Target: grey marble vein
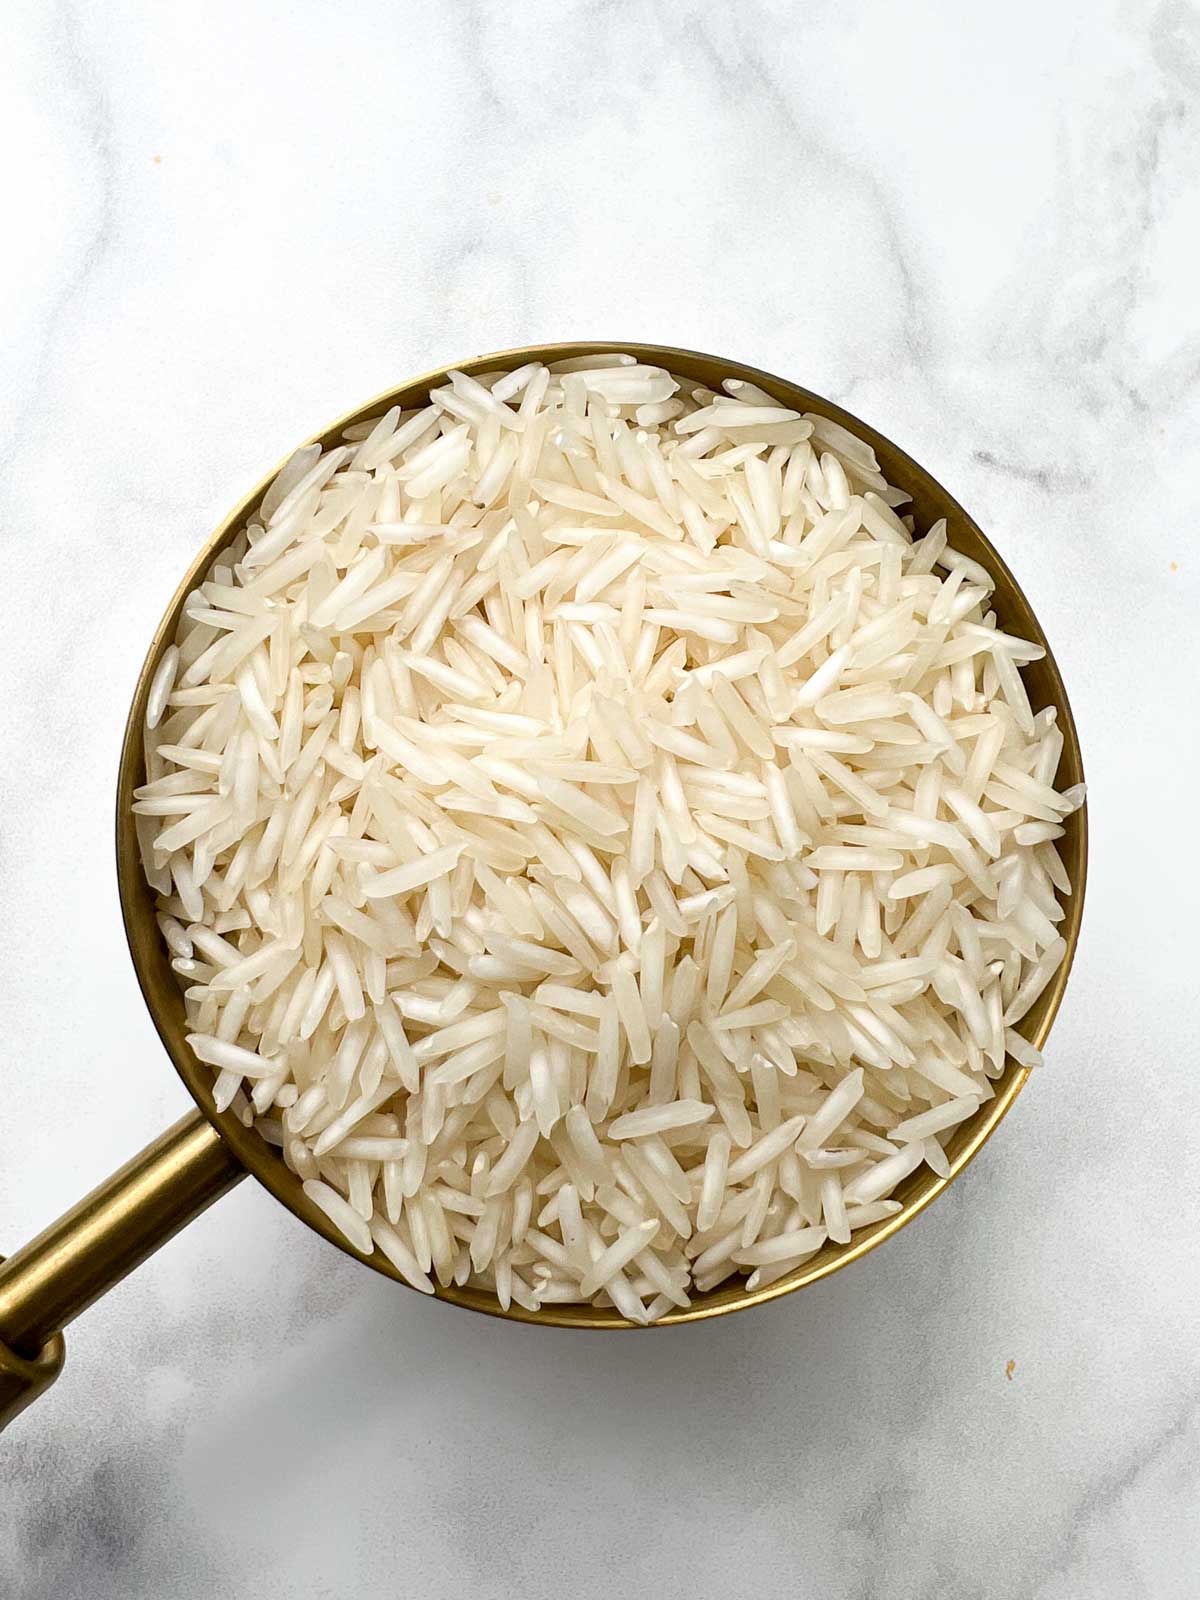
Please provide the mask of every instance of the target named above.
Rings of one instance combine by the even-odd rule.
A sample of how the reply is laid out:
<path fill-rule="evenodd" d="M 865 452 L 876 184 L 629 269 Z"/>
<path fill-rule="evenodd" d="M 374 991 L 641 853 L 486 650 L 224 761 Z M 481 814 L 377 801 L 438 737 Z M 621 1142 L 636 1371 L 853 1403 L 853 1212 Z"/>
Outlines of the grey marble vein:
<path fill-rule="evenodd" d="M 1200 1441 L 1200 1393 L 1192 1393 L 1174 1413 L 1167 1424 L 1140 1441 L 1130 1458 L 1120 1461 L 1088 1483 L 1078 1502 L 1068 1510 L 1060 1548 L 1051 1552 L 1042 1569 L 1021 1592 L 1021 1600 L 1035 1600 L 1051 1591 L 1057 1582 L 1070 1577 L 1082 1547 L 1096 1531 L 1110 1521 L 1120 1505 L 1134 1493 L 1150 1474 L 1177 1446 L 1182 1448 L 1183 1458 L 1195 1460 Z M 1186 1579 L 1189 1575 L 1186 1567 L 1179 1575 Z M 1189 1577 L 1195 1578 L 1194 1564 Z"/>
<path fill-rule="evenodd" d="M 39 408 L 47 405 L 46 380 L 51 371 L 57 342 L 70 332 L 72 315 L 110 250 L 115 238 L 116 153 L 114 149 L 111 113 L 105 90 L 85 52 L 77 14 L 69 3 L 48 7 L 43 20 L 45 55 L 55 62 L 56 87 L 62 92 L 54 107 L 55 118 L 71 156 L 81 155 L 90 172 L 86 186 L 89 204 L 83 232 L 74 241 L 66 262 L 46 261 L 46 267 L 55 268 L 56 287 L 34 330 L 36 339 L 30 371 L 23 375 L 19 408 L 9 422 L 8 438 L 0 449 L 0 484 Z"/>

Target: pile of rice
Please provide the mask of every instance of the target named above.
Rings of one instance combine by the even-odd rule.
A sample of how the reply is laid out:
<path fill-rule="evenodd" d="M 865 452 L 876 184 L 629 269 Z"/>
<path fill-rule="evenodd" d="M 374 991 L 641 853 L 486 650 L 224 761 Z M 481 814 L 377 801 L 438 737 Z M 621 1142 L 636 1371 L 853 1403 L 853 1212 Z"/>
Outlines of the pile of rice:
<path fill-rule="evenodd" d="M 922 1163 L 946 1173 L 945 1141 L 990 1098 L 1007 1054 L 1033 1065 L 1038 1053 L 1015 1031 L 1064 957 L 1059 897 L 1071 889 L 1054 843 L 1083 793 L 1054 791 L 1063 740 L 1052 707 L 1033 715 L 1019 671 L 1042 650 L 996 628 L 988 572 L 949 546 L 944 522 L 919 537 L 867 445 L 821 415 L 800 415 L 738 379 L 710 393 L 624 355 L 605 355 L 470 377 L 455 371 L 423 408 L 353 425 L 336 448 L 298 450 L 193 594 L 149 693 L 146 782 L 133 809 L 161 928 L 185 991 L 192 1050 L 214 1069 L 213 1100 L 257 1127 L 357 1251 L 381 1251 L 413 1287 L 474 1283 L 524 1307 L 588 1301 L 649 1322 L 739 1273 L 753 1289 L 899 1209 L 892 1191 Z"/>

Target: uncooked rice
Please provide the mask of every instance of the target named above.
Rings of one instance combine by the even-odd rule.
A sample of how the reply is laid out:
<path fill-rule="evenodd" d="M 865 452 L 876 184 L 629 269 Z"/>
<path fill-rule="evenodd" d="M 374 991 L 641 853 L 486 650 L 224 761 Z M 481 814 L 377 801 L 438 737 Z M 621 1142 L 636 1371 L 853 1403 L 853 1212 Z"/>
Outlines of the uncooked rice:
<path fill-rule="evenodd" d="M 145 782 L 133 808 L 162 933 L 185 993 L 192 1049 L 213 1071 L 213 1102 L 260 1129 L 353 1249 L 380 1252 L 413 1287 L 475 1284 L 525 1308 L 589 1300 L 646 1323 L 741 1273 L 755 1288 L 899 1210 L 892 1191 L 922 1163 L 947 1171 L 944 1142 L 992 1096 L 1007 1055 L 1034 1066 L 1039 1053 L 1016 1031 L 1064 957 L 1061 898 L 1071 890 L 1054 844 L 1083 790 L 1053 790 L 1063 740 L 1052 707 L 1033 713 L 1019 671 L 1042 651 L 997 629 L 988 573 L 949 545 L 942 522 L 920 536 L 869 447 L 821 415 L 800 415 L 738 379 L 712 394 L 621 354 L 449 379 L 420 407 L 352 425 L 337 448 L 304 447 L 283 468 L 250 521 L 192 594 L 148 696 Z"/>

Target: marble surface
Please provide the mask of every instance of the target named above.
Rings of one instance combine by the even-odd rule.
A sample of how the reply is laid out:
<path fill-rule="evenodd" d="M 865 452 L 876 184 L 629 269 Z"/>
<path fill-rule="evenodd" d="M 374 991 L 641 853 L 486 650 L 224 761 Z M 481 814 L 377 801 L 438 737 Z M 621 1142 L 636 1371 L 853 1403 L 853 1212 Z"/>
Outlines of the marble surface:
<path fill-rule="evenodd" d="M 186 1108 L 139 998 L 119 929 L 110 808 L 121 724 L 147 639 L 193 548 L 244 487 L 308 431 L 402 377 L 448 358 L 543 338 L 631 337 L 717 350 L 796 377 L 877 423 L 948 483 L 994 536 L 1042 617 L 1073 695 L 1092 791 L 1093 861 L 1083 943 L 1047 1063 L 996 1140 L 945 1201 L 868 1261 L 792 1300 L 711 1325 L 619 1338 L 521 1330 L 423 1301 L 355 1267 L 247 1182 L 72 1328 L 63 1380 L 0 1444 L 0 1592 L 9 1600 L 430 1596 L 799 1595 L 825 1600 L 1185 1600 L 1200 1583 L 1200 1430 L 1195 859 L 1196 726 L 1200 172 L 1200 10 L 1183 0 L 982 6 L 855 0 L 759 3 L 295 4 L 20 1 L 7 7 L 0 131 L 6 155 L 0 276 L 0 648 L 5 700 L 0 722 L 0 1250 L 28 1236 Z"/>

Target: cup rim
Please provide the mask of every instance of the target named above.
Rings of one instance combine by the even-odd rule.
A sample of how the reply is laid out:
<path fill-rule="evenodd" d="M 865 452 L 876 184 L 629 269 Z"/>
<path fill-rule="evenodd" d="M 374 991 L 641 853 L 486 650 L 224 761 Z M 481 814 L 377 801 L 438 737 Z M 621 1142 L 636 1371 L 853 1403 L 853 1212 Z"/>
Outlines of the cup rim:
<path fill-rule="evenodd" d="M 972 517 L 921 465 L 872 425 L 800 384 L 735 360 L 685 348 L 616 340 L 579 340 L 517 347 L 434 368 L 362 402 L 301 442 L 329 447 L 345 428 L 401 404 L 408 410 L 456 370 L 470 375 L 593 354 L 626 353 L 713 388 L 725 376 L 749 381 L 796 410 L 817 412 L 871 444 L 887 479 L 911 493 L 920 526 L 946 516 L 953 544 L 981 561 L 993 576 L 1000 621 L 1045 648 L 1046 658 L 1023 671 L 1032 702 L 1055 705 L 1064 742 L 1058 777 L 1072 784 L 1084 780 L 1078 735 L 1061 674 L 1037 617 L 1006 563 Z M 409 1287 L 380 1250 L 364 1257 L 304 1194 L 299 1179 L 254 1128 L 247 1128 L 232 1108 L 218 1113 L 212 1103 L 210 1077 L 188 1048 L 182 994 L 154 918 L 154 896 L 142 873 L 131 806 L 133 788 L 144 780 L 144 714 L 153 674 L 164 650 L 174 638 L 184 602 L 218 552 L 236 536 L 291 453 L 241 497 L 203 543 L 162 614 L 137 678 L 122 743 L 116 793 L 116 854 L 119 895 L 126 938 L 145 1003 L 170 1059 L 196 1105 L 247 1170 L 296 1216 L 349 1256 Z M 749 1292 L 740 1276 L 647 1325 L 656 1329 L 701 1321 L 768 1303 L 830 1276 L 889 1240 L 937 1199 L 972 1161 L 1007 1115 L 1030 1075 L 1009 1056 L 990 1099 L 951 1138 L 945 1178 L 922 1166 L 899 1186 L 900 1212 L 856 1233 L 846 1246 L 828 1244 L 791 1274 Z M 1073 882 L 1061 930 L 1068 947 L 1063 962 L 1030 1014 L 1028 1038 L 1040 1050 L 1048 1036 L 1066 988 L 1078 943 L 1086 885 L 1088 845 L 1086 804 L 1072 815 L 1060 846 Z M 637 1328 L 613 1308 L 556 1303 L 533 1312 L 513 1302 L 506 1310 L 489 1290 L 436 1285 L 436 1297 L 459 1307 L 525 1324 L 609 1330 Z"/>

